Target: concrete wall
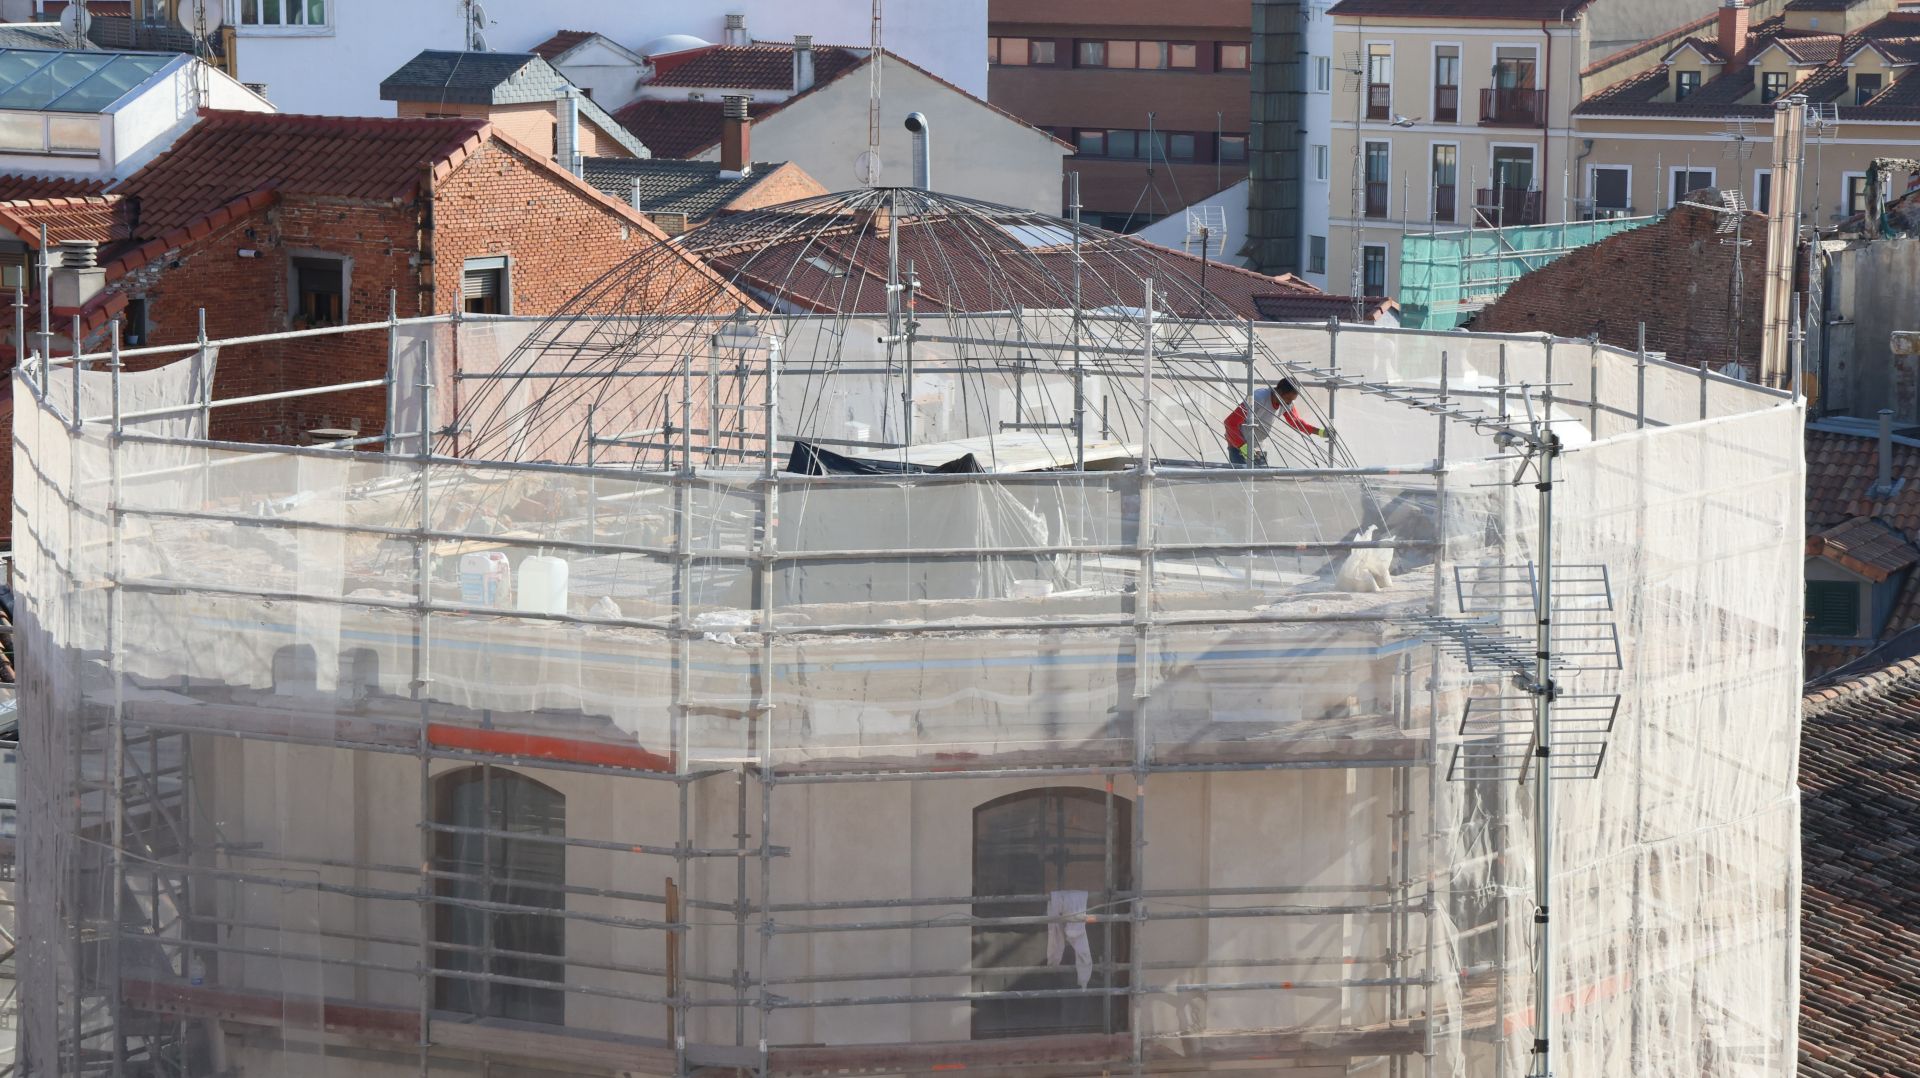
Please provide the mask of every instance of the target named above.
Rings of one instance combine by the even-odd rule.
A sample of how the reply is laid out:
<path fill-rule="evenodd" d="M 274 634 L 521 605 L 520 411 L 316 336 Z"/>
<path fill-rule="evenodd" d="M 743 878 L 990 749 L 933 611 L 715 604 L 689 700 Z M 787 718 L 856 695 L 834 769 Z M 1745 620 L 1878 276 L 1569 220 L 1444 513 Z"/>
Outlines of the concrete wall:
<path fill-rule="evenodd" d="M 884 69 L 885 100 L 881 123 L 882 186 L 912 183 L 911 137 L 902 122 L 914 110 L 929 117 L 933 142 L 933 187 L 938 191 L 1054 214 L 1062 209 L 1062 161 L 1071 150 L 1050 136 L 914 70 L 895 64 Z M 751 132 L 755 160 L 794 162 L 831 191 L 850 190 L 864 186 L 854 173 L 855 160 L 867 147 L 868 79 L 858 72 L 827 85 L 758 122 Z M 718 161 L 717 146 L 700 157 Z"/>
<path fill-rule="evenodd" d="M 267 83 L 269 97 L 286 112 L 386 116 L 391 106 L 379 99 L 379 83 L 421 50 L 465 48 L 463 6 L 435 0 L 328 0 L 329 24 L 317 27 L 279 28 L 238 27 L 237 52 L 241 81 Z M 684 33 L 719 42 L 727 13 L 745 13 L 753 37 L 789 41 L 797 34 L 813 34 L 818 41 L 864 45 L 870 38 L 871 4 L 849 0 L 729 0 L 725 3 L 636 4 L 611 0 L 548 0 L 538 4 L 503 2 L 486 5 L 488 45 L 495 51 L 527 50 L 562 29 L 597 30 L 631 49 L 666 34 Z M 889 4 L 885 14 L 886 47 L 983 98 L 986 93 L 986 0 L 958 0 L 947 4 Z"/>
<path fill-rule="evenodd" d="M 1841 355 L 1848 343 L 1843 337 L 1833 340 L 1829 357 L 1833 377 L 1846 379 L 1844 410 L 1845 414 L 1874 419 L 1881 408 L 1893 408 L 1897 425 L 1920 423 L 1920 357 L 1892 355 L 1890 333 L 1920 329 L 1920 238 L 1906 237 L 1863 244 L 1839 253 L 1833 263 L 1835 284 L 1829 304 L 1827 320 L 1841 319 L 1851 323 L 1851 352 Z"/>

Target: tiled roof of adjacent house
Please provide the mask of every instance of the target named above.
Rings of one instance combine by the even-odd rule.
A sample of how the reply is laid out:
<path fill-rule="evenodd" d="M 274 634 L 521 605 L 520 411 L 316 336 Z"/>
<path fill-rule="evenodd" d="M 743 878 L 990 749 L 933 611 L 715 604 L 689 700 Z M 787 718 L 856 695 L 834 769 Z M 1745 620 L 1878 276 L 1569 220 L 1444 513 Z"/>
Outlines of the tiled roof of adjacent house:
<path fill-rule="evenodd" d="M 0 25 L 0 48 L 41 49 L 76 51 L 97 50 L 99 46 L 85 37 L 76 41 L 72 35 L 65 33 L 57 22 L 17 23 Z M 92 14 L 103 14 L 96 3 L 89 8 Z M 123 12 L 127 5 L 121 4 Z"/>
<path fill-rule="evenodd" d="M 550 62 L 574 48 L 597 35 L 588 31 L 562 30 L 529 50 L 532 54 Z"/>
<path fill-rule="evenodd" d="M 662 101 L 642 99 L 630 103 L 613 113 L 614 120 L 642 141 L 657 158 L 689 158 L 720 141 L 723 124 L 723 104 L 719 101 Z M 757 119 L 781 107 L 777 102 L 757 102 L 749 105 L 749 116 Z"/>
<path fill-rule="evenodd" d="M 763 180 L 781 163 L 755 163 L 747 176 L 723 176 L 719 162 L 654 159 L 587 158 L 584 163 L 585 180 L 604 194 L 644 212 L 685 213 L 690 221 L 702 221 Z"/>
<path fill-rule="evenodd" d="M 1899 63 L 1920 62 L 1920 12 L 1897 11 L 1844 38 L 1831 33 L 1788 28 L 1782 15 L 1755 24 L 1733 68 L 1707 81 L 1680 102 L 1658 100 L 1670 87 L 1668 71 L 1663 66 L 1634 75 L 1587 97 L 1575 110 L 1584 116 L 1666 116 L 1714 119 L 1737 117 L 1762 118 L 1772 115 L 1774 104 L 1757 102 L 1754 72 L 1744 65 L 1775 43 L 1799 64 L 1815 65 L 1786 92 L 1805 95 L 1811 103 L 1836 103 L 1840 119 L 1920 121 L 1920 80 L 1905 74 L 1865 103 L 1853 104 L 1849 59 L 1862 48 L 1876 48 Z"/>
<path fill-rule="evenodd" d="M 1868 517 L 1856 517 L 1808 537 L 1806 552 L 1808 556 L 1824 557 L 1839 563 L 1857 574 L 1879 582 L 1920 560 L 1920 552 L 1899 533 L 1883 523 Z"/>
<path fill-rule="evenodd" d="M 1690 48 L 1698 53 L 1709 63 L 1724 64 L 1727 58 L 1715 41 L 1697 37 L 1688 37 L 1671 48 L 1662 58 L 1663 62 L 1669 61 L 1677 54 L 1684 49 Z"/>
<path fill-rule="evenodd" d="M 756 42 L 746 46 L 717 45 L 696 51 L 661 71 L 652 81 L 652 85 L 676 87 L 757 90 L 793 90 L 793 46 L 788 43 Z M 861 63 L 862 55 L 851 49 L 834 46 L 818 46 L 813 49 L 816 83 L 830 81 Z"/>
<path fill-rule="evenodd" d="M 1905 477 L 1888 499 L 1868 496 L 1879 477 L 1879 444 L 1867 420 L 1828 420 L 1811 422 L 1805 433 L 1807 471 L 1806 532 L 1814 538 L 1858 519 L 1871 519 L 1909 544 L 1920 538 L 1920 441 L 1896 435 L 1892 447 L 1891 473 L 1897 480 Z M 1920 571 L 1912 571 L 1896 597 L 1882 639 L 1920 625 Z M 1808 671 L 1819 672 L 1860 656 L 1861 649 L 1836 645 L 1808 650 Z"/>
<path fill-rule="evenodd" d="M 32 249 L 39 249 L 39 228 L 45 224 L 49 247 L 68 241 L 106 244 L 123 235 L 117 211 L 118 196 L 91 196 L 17 200 L 0 202 L 0 227 Z"/>
<path fill-rule="evenodd" d="M 1570 21 L 1593 0 L 1342 0 L 1329 11 L 1334 16 L 1392 16 L 1430 18 L 1543 21 L 1555 22 Z"/>
<path fill-rule="evenodd" d="M 22 174 L 0 174 L 0 199 L 11 200 L 34 198 L 75 197 L 102 193 L 113 182 L 109 179 L 49 176 L 34 176 Z"/>
<path fill-rule="evenodd" d="M 489 124 L 476 119 L 359 118 L 209 111 L 168 150 L 116 187 L 114 192 L 139 203 L 132 211 L 139 237 L 152 236 L 186 223 L 238 197 L 262 188 L 287 193 L 382 201 L 409 197 L 429 169 L 447 170 L 480 145 Z"/>
<path fill-rule="evenodd" d="M 1848 681 L 1809 692 L 1803 701 L 1800 764 L 1802 831 L 1800 1073 L 1811 1078 L 1870 1078 L 1911 1073 L 1920 1053 L 1920 815 L 1913 811 L 1920 798 L 1920 659 L 1909 659 Z"/>
<path fill-rule="evenodd" d="M 424 50 L 382 81 L 380 88 L 381 100 L 484 104 L 493 105 L 553 101 L 570 84 L 555 68 L 533 53 L 507 53 Z"/>
<path fill-rule="evenodd" d="M 1353 320 L 1353 298 L 1303 290 L 1289 290 L 1254 294 L 1252 298 L 1259 320 L 1279 322 L 1324 322 L 1330 318 L 1345 321 Z M 1397 304 L 1385 297 L 1371 297 L 1362 302 L 1366 322 L 1376 321 L 1384 314 L 1397 308 Z"/>

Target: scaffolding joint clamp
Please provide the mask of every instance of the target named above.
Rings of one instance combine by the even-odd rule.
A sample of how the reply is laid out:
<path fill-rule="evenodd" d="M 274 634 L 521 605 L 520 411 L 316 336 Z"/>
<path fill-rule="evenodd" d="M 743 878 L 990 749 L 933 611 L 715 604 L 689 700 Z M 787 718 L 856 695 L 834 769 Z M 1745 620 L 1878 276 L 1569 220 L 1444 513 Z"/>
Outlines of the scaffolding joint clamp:
<path fill-rule="evenodd" d="M 1545 906 L 1540 906 L 1536 911 L 1533 919 L 1535 924 L 1546 924 L 1549 920 L 1549 907 Z"/>

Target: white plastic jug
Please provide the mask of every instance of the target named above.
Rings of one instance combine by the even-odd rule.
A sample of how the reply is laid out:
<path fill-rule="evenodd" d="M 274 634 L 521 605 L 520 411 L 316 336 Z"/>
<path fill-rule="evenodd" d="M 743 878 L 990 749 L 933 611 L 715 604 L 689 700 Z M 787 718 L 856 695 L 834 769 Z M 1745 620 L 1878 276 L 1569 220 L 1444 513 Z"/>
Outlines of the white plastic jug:
<path fill-rule="evenodd" d="M 562 558 L 542 555 L 530 555 L 521 562 L 518 572 L 517 591 L 517 608 L 525 612 L 549 614 L 566 614 L 568 606 L 568 579 L 569 563 Z"/>

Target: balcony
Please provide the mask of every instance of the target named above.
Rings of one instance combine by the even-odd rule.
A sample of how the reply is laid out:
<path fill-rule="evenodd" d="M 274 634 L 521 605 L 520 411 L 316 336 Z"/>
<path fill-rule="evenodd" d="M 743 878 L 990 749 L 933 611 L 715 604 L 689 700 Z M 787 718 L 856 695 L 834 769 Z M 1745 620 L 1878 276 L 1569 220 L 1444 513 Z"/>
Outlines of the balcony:
<path fill-rule="evenodd" d="M 1450 123 L 1458 122 L 1459 89 L 1458 85 L 1437 85 L 1435 89 L 1435 103 L 1434 122 Z"/>
<path fill-rule="evenodd" d="M 1504 126 L 1537 127 L 1546 124 L 1546 91 L 1527 88 L 1490 88 L 1481 90 L 1481 126 Z"/>
<path fill-rule="evenodd" d="M 1516 188 L 1481 188 L 1476 191 L 1475 208 L 1479 223 L 1486 227 L 1503 227 L 1544 224 L 1542 191 Z"/>
<path fill-rule="evenodd" d="M 1369 83 L 1367 89 L 1367 100 L 1366 119 L 1386 121 L 1391 119 L 1391 85 L 1384 83 Z"/>
<path fill-rule="evenodd" d="M 1388 215 L 1389 197 L 1388 184 L 1383 181 L 1368 181 L 1365 186 L 1364 216 L 1368 218 L 1384 218 Z"/>

